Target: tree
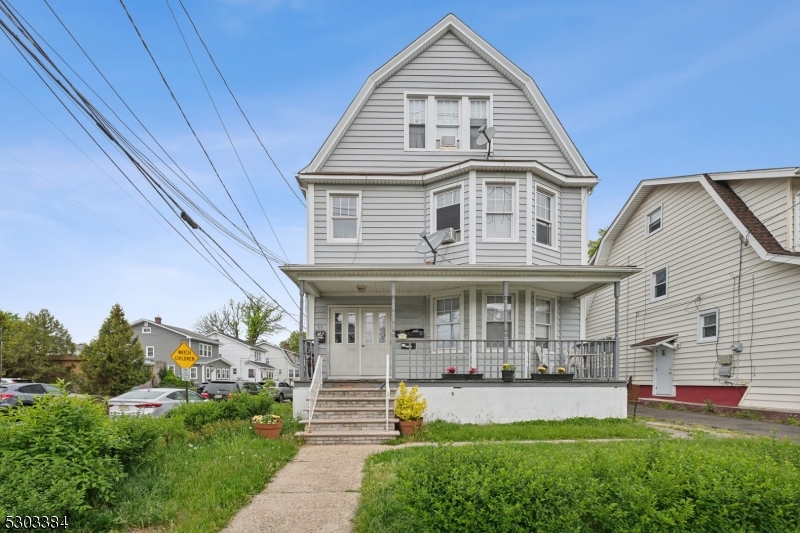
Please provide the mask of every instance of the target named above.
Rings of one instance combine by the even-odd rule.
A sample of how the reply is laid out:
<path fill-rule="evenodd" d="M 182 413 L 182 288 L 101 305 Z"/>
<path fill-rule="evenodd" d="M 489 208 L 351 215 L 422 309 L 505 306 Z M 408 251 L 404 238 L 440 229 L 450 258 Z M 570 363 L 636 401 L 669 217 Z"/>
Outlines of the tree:
<path fill-rule="evenodd" d="M 194 326 L 197 331 L 204 334 L 221 333 L 254 344 L 266 341 L 267 337 L 277 331 L 279 322 L 283 319 L 283 312 L 274 304 L 262 298 L 250 297 L 240 302 L 234 302 L 232 299 L 219 310 L 200 316 L 196 321 Z"/>
<path fill-rule="evenodd" d="M 591 258 L 596 252 L 604 235 L 606 234 L 608 228 L 599 228 L 598 231 L 598 238 L 594 239 L 590 239 L 588 242 L 588 256 Z"/>
<path fill-rule="evenodd" d="M 296 330 L 291 332 L 289 338 L 282 342 L 282 346 L 286 347 L 289 350 L 296 353 L 300 353 L 300 332 Z M 302 337 L 304 340 L 306 337 L 306 332 L 303 332 Z"/>
<path fill-rule="evenodd" d="M 146 366 L 142 346 L 126 319 L 122 307 L 116 303 L 112 308 L 110 314 L 101 326 L 98 336 L 85 347 L 81 354 L 84 379 L 83 388 L 86 393 L 115 396 L 151 379 L 152 375 L 151 370 Z"/>
<path fill-rule="evenodd" d="M 58 375 L 63 374 L 63 369 L 56 363 L 52 362 L 49 356 L 72 353 L 75 348 L 68 330 L 45 308 L 38 313 L 29 312 L 21 321 L 18 316 L 10 313 L 1 312 L 3 324 L 3 374 L 7 376 L 22 377 L 38 381 L 52 381 Z"/>

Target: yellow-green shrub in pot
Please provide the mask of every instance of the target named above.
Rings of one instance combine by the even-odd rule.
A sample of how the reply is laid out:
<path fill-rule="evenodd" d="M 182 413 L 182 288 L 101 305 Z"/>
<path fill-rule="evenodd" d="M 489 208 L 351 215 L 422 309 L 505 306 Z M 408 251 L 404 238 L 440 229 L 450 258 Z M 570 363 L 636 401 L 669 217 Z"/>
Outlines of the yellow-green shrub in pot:
<path fill-rule="evenodd" d="M 399 425 L 400 431 L 402 435 L 410 435 L 418 432 L 422 422 L 422 416 L 427 406 L 427 400 L 422 398 L 417 385 L 410 389 L 407 388 L 404 382 L 400 382 L 397 394 L 395 400 L 394 412 L 396 417 L 400 420 Z"/>

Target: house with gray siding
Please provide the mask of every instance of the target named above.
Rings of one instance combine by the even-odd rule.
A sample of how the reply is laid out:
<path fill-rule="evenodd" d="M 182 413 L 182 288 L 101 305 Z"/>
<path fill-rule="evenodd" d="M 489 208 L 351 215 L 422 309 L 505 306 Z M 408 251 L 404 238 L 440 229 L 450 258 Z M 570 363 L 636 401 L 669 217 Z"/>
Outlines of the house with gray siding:
<path fill-rule="evenodd" d="M 614 340 L 585 338 L 585 296 L 639 271 L 635 266 L 589 266 L 586 248 L 588 197 L 599 181 L 576 148 L 532 78 L 453 15 L 448 15 L 371 75 L 308 166 L 295 176 L 307 200 L 307 263 L 280 267 L 299 288 L 311 339 L 299 361 L 306 379 L 318 368 L 323 380 L 380 380 L 388 373 L 392 379 L 427 384 L 440 381 L 447 368 L 483 374 L 483 386 L 497 382 L 503 361 L 516 365 L 516 377 L 531 387 L 517 390 L 519 411 L 480 413 L 474 406 L 495 393 L 476 389 L 453 404 L 428 400 L 432 418 L 497 420 L 586 416 L 625 416 L 624 388 L 615 381 Z M 571 402 L 530 382 L 530 374 L 543 364 L 551 374 L 563 366 L 576 376 L 575 385 L 564 392 Z M 434 256 L 420 238 L 443 230 L 447 237 Z M 486 128 L 495 128 L 490 150 L 480 139 Z M 304 409 L 300 403 L 302 382 L 296 383 L 295 410 Z"/>
<path fill-rule="evenodd" d="M 217 379 L 230 379 L 231 365 L 228 361 L 220 356 L 220 342 L 215 339 L 184 328 L 163 324 L 161 317 L 157 316 L 152 320 L 142 319 L 131 322 L 131 328 L 141 343 L 145 356 L 145 360 L 154 363 L 156 373 L 163 368 L 172 369 L 179 378 L 181 374 L 181 370 L 170 357 L 182 342 L 186 342 L 200 359 L 190 370 L 190 377 L 193 382 L 199 384 Z"/>
<path fill-rule="evenodd" d="M 695 403 L 710 401 L 716 405 L 792 410 L 800 410 L 800 361 L 796 355 L 800 336 L 800 167 L 748 171 L 713 173 L 641 181 L 608 230 L 592 262 L 597 266 L 637 264 L 643 271 L 622 281 L 620 300 L 620 375 L 641 385 L 640 397 Z M 597 337 L 614 335 L 612 291 L 606 288 L 587 298 L 587 335 Z"/>

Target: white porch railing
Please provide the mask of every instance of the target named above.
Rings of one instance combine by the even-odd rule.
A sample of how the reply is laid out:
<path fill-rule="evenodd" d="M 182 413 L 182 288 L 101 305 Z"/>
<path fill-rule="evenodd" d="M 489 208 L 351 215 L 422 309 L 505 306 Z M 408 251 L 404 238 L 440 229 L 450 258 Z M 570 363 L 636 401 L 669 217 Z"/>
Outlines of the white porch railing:
<path fill-rule="evenodd" d="M 308 422 L 306 425 L 306 433 L 311 433 L 312 427 L 313 416 L 319 392 L 321 388 L 323 379 L 321 370 L 323 358 L 319 357 L 315 366 L 313 375 L 309 390 L 307 401 L 309 406 Z"/>
<path fill-rule="evenodd" d="M 504 341 L 470 340 L 438 341 L 427 339 L 396 340 L 394 365 L 394 379 L 437 379 L 453 365 L 458 373 L 468 373 L 473 366 L 486 379 L 501 378 L 501 365 L 504 361 Z M 559 366 L 563 367 L 577 379 L 592 380 L 613 380 L 615 340 L 508 340 L 507 362 L 516 367 L 515 375 L 517 379 L 526 379 L 542 365 L 547 367 L 546 373 L 556 373 Z"/>

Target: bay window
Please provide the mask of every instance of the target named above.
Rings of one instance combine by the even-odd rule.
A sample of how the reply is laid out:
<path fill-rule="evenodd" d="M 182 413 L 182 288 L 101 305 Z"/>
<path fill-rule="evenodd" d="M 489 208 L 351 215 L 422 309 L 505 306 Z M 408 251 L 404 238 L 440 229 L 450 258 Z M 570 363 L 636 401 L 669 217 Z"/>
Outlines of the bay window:
<path fill-rule="evenodd" d="M 487 185 L 486 204 L 485 208 L 486 216 L 486 221 L 484 237 L 488 239 L 511 239 L 514 235 L 513 229 L 515 208 L 513 199 L 514 197 L 514 189 L 513 185 Z"/>

